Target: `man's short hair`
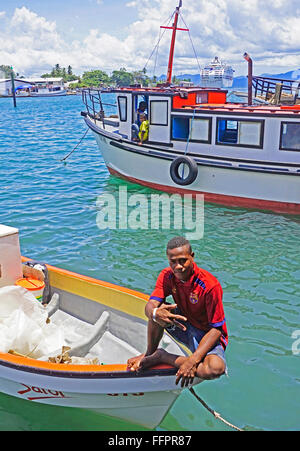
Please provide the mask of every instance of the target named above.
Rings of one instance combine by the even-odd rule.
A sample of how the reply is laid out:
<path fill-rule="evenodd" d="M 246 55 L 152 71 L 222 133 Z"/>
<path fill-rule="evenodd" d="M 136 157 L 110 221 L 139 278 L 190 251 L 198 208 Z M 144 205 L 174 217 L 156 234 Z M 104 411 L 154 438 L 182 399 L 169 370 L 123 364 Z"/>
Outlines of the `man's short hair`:
<path fill-rule="evenodd" d="M 170 240 L 167 245 L 167 251 L 173 249 L 185 246 L 188 246 L 190 254 L 192 254 L 192 250 L 190 242 L 188 240 L 181 236 L 177 236 L 179 237 L 175 237 Z"/>

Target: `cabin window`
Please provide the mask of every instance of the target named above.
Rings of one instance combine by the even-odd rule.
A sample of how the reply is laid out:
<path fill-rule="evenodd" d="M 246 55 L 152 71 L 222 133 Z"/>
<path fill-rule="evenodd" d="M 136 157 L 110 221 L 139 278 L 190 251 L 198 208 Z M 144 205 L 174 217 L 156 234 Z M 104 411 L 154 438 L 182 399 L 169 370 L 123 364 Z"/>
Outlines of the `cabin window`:
<path fill-rule="evenodd" d="M 121 96 L 118 97 L 118 101 L 119 117 L 120 121 L 124 122 L 127 121 L 127 97 Z"/>
<path fill-rule="evenodd" d="M 250 147 L 263 148 L 263 121 L 248 120 L 226 119 L 222 119 L 218 118 L 217 123 L 217 133 L 216 144 L 221 144 L 245 147 Z"/>
<path fill-rule="evenodd" d="M 282 122 L 281 124 L 281 128 L 280 149 L 283 150 L 300 150 L 300 124 L 291 122 Z"/>
<path fill-rule="evenodd" d="M 200 92 L 202 93 L 197 93 L 196 100 L 196 104 L 207 103 L 208 103 L 208 93 L 206 92 Z"/>
<path fill-rule="evenodd" d="M 190 140 L 193 141 L 197 141 L 210 142 L 210 119 L 196 119 L 194 118 L 193 122 L 191 119 L 191 131 Z"/>
<path fill-rule="evenodd" d="M 204 142 L 206 143 L 210 142 L 210 130 L 211 118 L 196 118 L 188 117 L 176 116 L 172 118 L 172 139 L 177 140 L 185 140 L 189 139 L 191 141 Z"/>
<path fill-rule="evenodd" d="M 168 101 L 166 100 L 151 100 L 150 103 L 150 124 L 153 125 L 158 125 L 167 126 L 168 124 Z"/>
<path fill-rule="evenodd" d="M 189 135 L 189 118 L 181 117 L 173 117 L 172 120 L 172 139 L 183 140 L 187 140 Z"/>

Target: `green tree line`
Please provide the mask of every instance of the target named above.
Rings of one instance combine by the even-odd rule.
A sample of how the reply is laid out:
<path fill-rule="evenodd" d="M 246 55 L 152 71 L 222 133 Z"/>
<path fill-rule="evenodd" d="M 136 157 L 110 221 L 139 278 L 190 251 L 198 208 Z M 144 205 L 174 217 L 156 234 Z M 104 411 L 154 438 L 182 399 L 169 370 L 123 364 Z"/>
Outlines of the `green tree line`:
<path fill-rule="evenodd" d="M 42 78 L 50 78 L 54 77 L 63 78 L 64 82 L 71 82 L 71 88 L 93 87 L 124 86 L 139 84 L 145 87 L 157 84 L 158 80 L 156 76 L 152 77 L 147 76 L 145 69 L 138 71 L 129 72 L 123 67 L 118 70 L 114 70 L 110 76 L 105 71 L 99 70 L 86 71 L 80 76 L 73 73 L 73 69 L 70 65 L 66 68 L 56 64 L 49 73 L 41 75 Z M 0 65 L 0 75 L 4 76 L 4 78 L 10 78 L 12 69 L 9 65 Z M 172 80 L 174 84 L 178 84 L 180 80 L 174 76 Z M 14 73 L 15 76 L 19 76 L 19 74 Z"/>
<path fill-rule="evenodd" d="M 0 65 L 0 78 L 10 78 L 13 71 L 14 75 L 14 76 L 18 76 L 20 74 L 15 73 L 12 68 L 11 66 L 5 65 Z"/>
<path fill-rule="evenodd" d="M 147 75 L 145 69 L 138 71 L 129 72 L 123 67 L 118 70 L 114 70 L 110 76 L 105 71 L 99 70 L 86 71 L 81 76 L 74 74 L 71 66 L 68 66 L 67 69 L 57 64 L 53 68 L 51 72 L 42 75 L 43 78 L 56 77 L 63 78 L 64 82 L 75 82 L 70 84 L 71 88 L 97 87 L 120 86 L 127 86 L 136 84 L 140 84 L 145 87 L 157 83 L 157 77 L 152 78 Z M 177 83 L 180 81 L 175 77 L 173 77 L 173 83 Z"/>

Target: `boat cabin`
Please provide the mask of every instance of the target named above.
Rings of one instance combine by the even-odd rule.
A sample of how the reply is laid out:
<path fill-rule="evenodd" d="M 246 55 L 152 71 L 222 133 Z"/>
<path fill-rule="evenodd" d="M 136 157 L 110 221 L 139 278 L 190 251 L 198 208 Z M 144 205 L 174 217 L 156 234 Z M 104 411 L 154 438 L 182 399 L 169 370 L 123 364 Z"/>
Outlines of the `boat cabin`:
<path fill-rule="evenodd" d="M 234 152 L 234 158 L 247 158 L 255 160 L 274 161 L 274 150 L 290 150 L 294 153 L 281 152 L 277 158 L 281 161 L 299 161 L 294 151 L 300 149 L 300 105 L 290 106 L 254 105 L 227 103 L 226 98 L 227 90 L 197 87 L 185 88 L 179 87 L 171 88 L 131 89 L 127 88 L 115 90 L 119 119 L 118 133 L 125 139 L 132 140 L 132 125 L 137 122 L 137 111 L 141 102 L 146 102 L 146 111 L 149 122 L 149 136 L 146 144 L 153 144 L 172 148 L 175 144 L 178 150 L 185 151 L 189 145 L 189 153 L 210 155 L 212 151 L 215 156 L 228 157 Z"/>
<path fill-rule="evenodd" d="M 119 119 L 119 132 L 124 138 L 131 139 L 132 135 L 132 125 L 136 123 L 138 126 L 138 112 L 139 106 L 143 101 L 146 105 L 146 112 L 149 123 L 149 137 L 148 142 L 164 145 L 170 145 L 171 139 L 187 139 L 189 132 L 189 118 L 173 116 L 173 112 L 179 110 L 198 108 L 206 104 L 215 105 L 223 105 L 226 101 L 226 97 L 227 91 L 219 89 L 208 89 L 195 87 L 191 88 L 186 88 L 178 87 L 178 89 L 174 88 L 151 88 L 151 90 L 146 88 L 128 90 L 128 89 L 119 89 L 115 91 L 116 95 Z"/>

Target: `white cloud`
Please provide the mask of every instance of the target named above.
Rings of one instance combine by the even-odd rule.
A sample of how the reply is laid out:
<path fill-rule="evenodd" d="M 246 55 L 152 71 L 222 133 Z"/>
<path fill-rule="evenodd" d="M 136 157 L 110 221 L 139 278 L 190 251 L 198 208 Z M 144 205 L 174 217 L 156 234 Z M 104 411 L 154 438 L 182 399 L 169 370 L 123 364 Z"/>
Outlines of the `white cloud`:
<path fill-rule="evenodd" d="M 3 19 L 6 14 L 6 12 L 4 11 L 0 11 L 0 20 L 2 17 Z"/>
<path fill-rule="evenodd" d="M 3 10 L 0 14 L 0 18 L 5 16 L 5 27 L 0 28 L 0 64 L 9 64 L 14 66 L 18 72 L 39 74 L 48 70 L 57 63 L 66 66 L 70 64 L 78 73 L 94 68 L 110 71 L 124 67 L 130 70 L 142 69 L 157 42 L 161 25 L 166 23 L 174 9 L 174 0 L 144 0 L 140 2 L 130 0 L 124 3 L 124 7 L 134 7 L 139 18 L 126 29 L 126 36 L 123 40 L 114 35 L 114 17 L 107 17 L 113 25 L 110 34 L 101 32 L 101 27 L 87 31 L 85 39 L 66 42 L 67 30 L 59 30 L 56 23 L 38 15 L 26 7 L 17 8 L 9 19 Z M 246 74 L 247 68 L 242 56 L 246 50 L 253 59 L 255 73 L 292 70 L 300 67 L 300 4 L 299 0 L 257 0 L 195 0 L 191 2 L 183 1 L 182 15 L 189 29 L 201 66 L 217 55 L 233 65 L 236 70 L 236 75 Z M 175 50 L 174 73 L 198 72 L 197 65 L 188 32 L 178 31 Z M 171 34 L 171 30 L 165 30 L 158 49 L 156 76 L 166 71 Z M 147 67 L 148 73 L 152 76 L 156 51 Z M 180 18 L 178 27 L 186 28 Z"/>

